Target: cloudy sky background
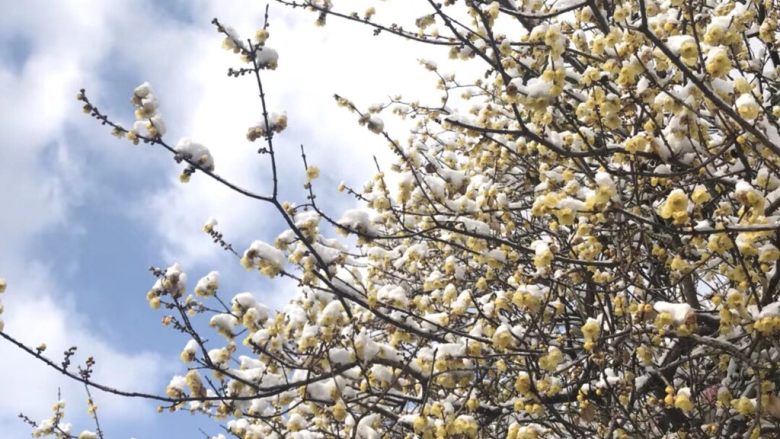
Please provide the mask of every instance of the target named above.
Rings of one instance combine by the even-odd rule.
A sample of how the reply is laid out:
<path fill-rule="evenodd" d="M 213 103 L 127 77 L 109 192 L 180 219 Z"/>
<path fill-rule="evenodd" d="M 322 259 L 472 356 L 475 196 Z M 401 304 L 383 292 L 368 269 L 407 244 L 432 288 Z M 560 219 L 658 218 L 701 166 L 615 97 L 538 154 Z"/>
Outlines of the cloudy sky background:
<path fill-rule="evenodd" d="M 210 21 L 215 16 L 249 38 L 261 24 L 265 4 L 257 1 L 152 0 L 0 0 L 0 141 L 0 275 L 8 280 L 8 290 L 4 296 L 6 331 L 33 346 L 46 341 L 49 354 L 57 360 L 68 346 L 79 345 L 80 362 L 89 354 L 97 359 L 96 379 L 122 389 L 161 393 L 171 375 L 184 370 L 177 357 L 185 338 L 158 324 L 163 314 L 149 310 L 144 295 L 154 281 L 146 268 L 180 262 L 189 274 L 191 284 L 214 268 L 222 273 L 223 295 L 252 291 L 273 307 L 282 307 L 295 287 L 286 282 L 266 282 L 258 274 L 245 272 L 230 255 L 212 244 L 200 228 L 208 217 L 216 217 L 225 236 L 239 250 L 255 239 L 272 240 L 283 228 L 269 209 L 240 197 L 197 173 L 187 186 L 177 182 L 181 168 L 162 149 L 120 141 L 80 111 L 75 93 L 83 86 L 99 108 L 127 126 L 132 122 L 131 92 L 134 87 L 147 79 L 155 88 L 168 129 L 169 144 L 186 135 L 212 148 L 218 173 L 260 193 L 269 190 L 269 162 L 253 153 L 258 148 L 244 139 L 247 127 L 261 118 L 256 90 L 250 78 L 227 78 L 227 67 L 241 65 L 235 56 L 224 50 Z M 270 110 L 288 112 L 290 128 L 275 139 L 280 156 L 284 199 L 303 201 L 299 144 L 305 144 L 310 163 L 320 167 L 323 175 L 316 183 L 320 199 L 334 215 L 351 205 L 352 199 L 335 191 L 340 180 L 358 188 L 374 171 L 372 156 L 391 157 L 382 139 L 356 124 L 355 116 L 334 105 L 333 92 L 345 95 L 364 107 L 397 93 L 433 102 L 434 77 L 417 64 L 417 57 L 438 59 L 436 55 L 392 36 L 373 37 L 369 29 L 343 22 L 332 22 L 323 29 L 312 26 L 316 15 L 271 4 L 271 46 L 280 51 L 280 68 L 265 75 Z M 85 417 L 84 390 L 2 341 L 0 348 L 0 430 L 6 438 L 29 437 L 29 429 L 16 418 L 20 410 L 34 419 L 44 419 L 60 388 L 76 433 L 92 426 Z M 215 435 L 220 429 L 206 418 L 155 413 L 155 404 L 96 394 L 105 433 L 112 438 L 198 437 L 199 429 Z M 383 10 L 380 2 L 377 18 L 393 18 L 391 14 L 414 18 L 408 7 Z M 344 0 L 336 5 L 362 5 L 366 2 Z M 401 127 L 385 118 L 390 129 Z M 395 137 L 405 140 L 400 129 Z"/>

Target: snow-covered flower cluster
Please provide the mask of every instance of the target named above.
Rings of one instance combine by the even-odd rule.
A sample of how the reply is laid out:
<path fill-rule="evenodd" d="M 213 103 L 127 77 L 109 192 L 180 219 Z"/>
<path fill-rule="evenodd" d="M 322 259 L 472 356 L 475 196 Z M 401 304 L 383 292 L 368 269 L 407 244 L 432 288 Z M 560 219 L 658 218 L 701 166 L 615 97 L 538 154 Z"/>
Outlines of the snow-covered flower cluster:
<path fill-rule="evenodd" d="M 377 134 L 381 134 L 384 129 L 384 122 L 379 116 L 375 115 L 367 115 L 360 119 L 360 124 L 365 126 L 371 131 Z"/>
<path fill-rule="evenodd" d="M 287 116 L 285 112 L 280 113 L 270 113 L 267 117 L 267 125 L 266 122 L 266 117 L 255 125 L 249 128 L 246 135 L 248 140 L 253 141 L 257 140 L 257 139 L 266 137 L 272 133 L 280 133 L 287 128 Z"/>
<path fill-rule="evenodd" d="M 177 155 L 177 159 L 185 159 L 192 165 L 184 170 L 180 177 L 182 182 L 186 182 L 194 171 L 195 167 L 208 172 L 213 172 L 215 168 L 214 160 L 209 149 L 200 143 L 195 142 L 188 138 L 183 138 L 175 145 L 174 150 Z"/>
<path fill-rule="evenodd" d="M 138 135 L 154 138 L 162 137 L 166 132 L 166 125 L 159 112 L 159 106 L 157 97 L 148 81 L 135 88 L 131 101 L 135 108 L 135 122 L 132 129 L 127 132 L 127 138 L 134 143 L 139 143 Z"/>
<path fill-rule="evenodd" d="M 219 286 L 219 273 L 216 271 L 212 271 L 198 281 L 195 287 L 194 292 L 199 296 L 213 296 L 216 292 Z"/>
<path fill-rule="evenodd" d="M 147 292 L 147 299 L 150 306 L 154 309 L 160 308 L 161 299 L 167 296 L 174 298 L 178 298 L 182 297 L 186 290 L 187 275 L 183 271 L 180 263 L 175 263 L 165 270 L 158 273 L 158 278 L 151 289 Z"/>
<path fill-rule="evenodd" d="M 263 46 L 258 46 L 256 50 L 255 59 L 257 63 L 259 68 L 266 69 L 275 70 L 278 65 L 278 60 L 279 56 L 277 51 L 269 47 Z"/>
<path fill-rule="evenodd" d="M 244 253 L 241 259 L 241 263 L 246 269 L 257 268 L 265 275 L 271 277 L 275 276 L 283 269 L 285 261 L 285 256 L 283 252 L 264 242 L 260 241 L 254 241 Z"/>

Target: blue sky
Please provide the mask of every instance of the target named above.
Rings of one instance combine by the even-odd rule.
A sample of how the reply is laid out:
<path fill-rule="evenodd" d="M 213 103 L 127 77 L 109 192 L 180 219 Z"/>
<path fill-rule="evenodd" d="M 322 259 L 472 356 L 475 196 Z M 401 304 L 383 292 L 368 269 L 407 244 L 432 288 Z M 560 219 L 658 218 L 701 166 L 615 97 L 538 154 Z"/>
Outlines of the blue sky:
<path fill-rule="evenodd" d="M 98 360 L 97 379 L 124 389 L 161 393 L 172 374 L 183 371 L 177 355 L 185 339 L 159 324 L 162 314 L 149 310 L 144 297 L 153 280 L 146 268 L 182 262 L 192 283 L 212 269 L 221 271 L 224 295 L 251 290 L 273 307 L 281 307 L 294 292 L 293 284 L 267 281 L 242 269 L 231 256 L 212 244 L 199 228 L 210 217 L 216 217 L 227 239 L 242 250 L 254 239 L 272 240 L 282 229 L 270 211 L 196 175 L 187 186 L 176 181 L 181 168 L 163 151 L 118 140 L 82 113 L 74 95 L 83 86 L 101 109 L 127 125 L 133 120 L 129 99 L 134 87 L 147 79 L 155 87 L 167 125 L 169 143 L 187 135 L 207 145 L 215 156 L 217 172 L 260 192 L 268 188 L 268 165 L 244 138 L 246 127 L 261 118 L 255 90 L 249 78 L 227 79 L 226 68 L 240 64 L 236 58 L 220 48 L 221 40 L 209 23 L 215 15 L 248 37 L 261 25 L 264 4 L 256 1 L 30 0 L 23 2 L 0 0 L 0 93 L 0 274 L 10 284 L 4 298 L 6 331 L 31 344 L 46 342 L 53 357 L 73 344 Z M 366 106 L 401 91 L 417 97 L 432 86 L 433 78 L 417 65 L 416 58 L 427 54 L 393 38 L 373 38 L 369 30 L 350 25 L 313 27 L 314 15 L 272 4 L 271 46 L 280 51 L 280 69 L 266 75 L 271 110 L 287 111 L 291 127 L 278 139 L 285 200 L 303 200 L 299 144 L 305 143 L 310 162 L 323 169 L 316 187 L 333 215 L 350 206 L 352 200 L 334 190 L 341 180 L 358 187 L 373 173 L 372 156 L 390 157 L 383 140 L 356 125 L 354 116 L 334 106 L 332 93 L 343 94 Z M 29 430 L 16 417 L 21 410 L 35 419 L 46 417 L 60 387 L 76 431 L 92 427 L 85 418 L 84 393 L 80 388 L 0 342 L 0 429 L 7 438 L 29 437 Z M 195 437 L 199 428 L 216 435 L 218 427 L 206 418 L 155 413 L 154 405 L 96 394 L 105 430 L 113 438 Z"/>

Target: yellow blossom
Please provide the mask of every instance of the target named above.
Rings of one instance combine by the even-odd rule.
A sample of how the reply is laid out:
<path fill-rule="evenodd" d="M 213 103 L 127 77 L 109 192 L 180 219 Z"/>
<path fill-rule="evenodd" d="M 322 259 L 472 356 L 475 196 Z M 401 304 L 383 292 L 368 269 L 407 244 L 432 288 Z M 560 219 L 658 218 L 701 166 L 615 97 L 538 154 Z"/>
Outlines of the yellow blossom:
<path fill-rule="evenodd" d="M 730 401 L 732 406 L 740 415 L 748 417 L 752 415 L 755 410 L 755 406 L 754 402 L 749 399 L 745 397 L 741 397 L 741 398 Z"/>
<path fill-rule="evenodd" d="M 681 410 L 685 413 L 687 413 L 693 410 L 694 406 L 690 398 L 690 390 L 686 388 L 687 389 L 680 389 L 674 398 L 674 407 L 675 407 Z"/>
<path fill-rule="evenodd" d="M 527 394 L 530 390 L 531 381 L 530 380 L 530 376 L 524 372 L 520 372 L 517 377 L 515 381 L 514 386 L 515 390 L 522 395 Z"/>
<path fill-rule="evenodd" d="M 581 328 L 583 335 L 586 340 L 592 340 L 599 335 L 601 329 L 600 324 L 597 320 L 592 318 L 588 318 L 586 322 Z"/>
<path fill-rule="evenodd" d="M 705 66 L 706 71 L 715 78 L 719 78 L 724 76 L 731 70 L 732 66 L 728 53 L 725 48 L 719 47 L 721 48 L 712 49 L 707 58 Z"/>
<path fill-rule="evenodd" d="M 320 171 L 318 167 L 314 166 L 308 166 L 306 169 L 306 178 L 307 182 L 309 182 L 319 177 L 320 173 Z"/>
<path fill-rule="evenodd" d="M 692 194 L 691 199 L 695 205 L 699 206 L 712 199 L 706 187 L 702 185 L 697 185 L 694 189 Z"/>
<path fill-rule="evenodd" d="M 503 350 L 507 348 L 512 345 L 514 340 L 509 328 L 504 325 L 502 325 L 495 331 L 492 338 L 493 344 L 496 349 Z"/>
<path fill-rule="evenodd" d="M 558 348 L 553 346 L 549 348 L 548 353 L 539 359 L 539 364 L 542 369 L 552 372 L 556 369 L 557 365 L 561 362 L 562 358 L 562 353 Z"/>
<path fill-rule="evenodd" d="M 670 193 L 665 201 L 660 207 L 659 214 L 662 218 L 667 219 L 673 218 L 677 223 L 677 219 L 684 215 L 687 217 L 687 210 L 689 201 L 687 195 L 680 189 L 675 189 Z"/>
<path fill-rule="evenodd" d="M 690 66 L 696 64 L 698 57 L 698 49 L 697 45 L 695 41 L 691 39 L 685 42 L 680 46 L 679 50 L 679 54 L 681 59 L 685 64 Z"/>
<path fill-rule="evenodd" d="M 736 103 L 739 115 L 746 119 L 751 120 L 755 119 L 759 116 L 761 108 L 751 94 L 747 93 L 740 96 Z"/>

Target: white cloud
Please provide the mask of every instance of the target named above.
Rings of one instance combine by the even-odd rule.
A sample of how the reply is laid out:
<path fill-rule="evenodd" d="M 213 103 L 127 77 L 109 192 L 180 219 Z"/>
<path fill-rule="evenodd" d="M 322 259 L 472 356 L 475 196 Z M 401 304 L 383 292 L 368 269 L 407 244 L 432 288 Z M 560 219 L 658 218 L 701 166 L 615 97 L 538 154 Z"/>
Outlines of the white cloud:
<path fill-rule="evenodd" d="M 21 47 L 16 59 L 0 63 L 0 115 L 0 185 L 5 189 L 0 192 L 0 269 L 11 285 L 4 298 L 5 310 L 3 318 L 8 333 L 34 345 L 45 341 L 55 358 L 73 344 L 81 348 L 80 360 L 91 354 L 98 360 L 95 379 L 117 387 L 135 390 L 159 391 L 162 385 L 161 378 L 169 372 L 157 357 L 147 352 L 131 352 L 121 346 L 111 346 L 94 329 L 92 319 L 101 319 L 105 316 L 90 315 L 75 306 L 75 295 L 62 291 L 55 273 L 63 268 L 33 262 L 48 255 L 33 255 L 32 246 L 43 233 L 68 225 L 71 230 L 79 228 L 78 219 L 72 217 L 71 208 L 87 188 L 91 173 L 84 155 L 108 142 L 94 141 L 96 132 L 105 133 L 97 124 L 86 123 L 74 95 L 83 84 L 97 83 L 100 67 L 127 35 L 119 32 L 128 19 L 143 20 L 124 1 L 80 0 L 50 2 L 34 0 L 20 3 L 11 8 L 6 7 L 0 19 L 0 40 L 13 42 Z M 85 396 L 82 388 L 4 341 L 0 345 L 0 429 L 5 437 L 25 437 L 30 431 L 15 417 L 21 410 L 35 419 L 48 415 L 47 409 L 55 400 L 58 386 L 72 405 L 69 411 L 76 419 L 85 420 Z M 153 413 L 153 409 L 137 400 L 109 398 L 97 392 L 95 396 L 105 419 L 140 419 Z M 124 151 L 114 150 L 105 155 L 107 163 L 120 164 Z M 56 239 L 47 246 L 60 245 Z"/>
<path fill-rule="evenodd" d="M 5 59 L 0 68 L 0 115 L 0 185 L 18 190 L 0 192 L 0 205 L 4 206 L 0 221 L 0 241 L 5 245 L 0 258 L 26 246 L 29 240 L 48 228 L 66 221 L 68 208 L 79 201 L 78 195 L 85 189 L 90 173 L 80 171 L 85 164 L 84 153 L 95 148 L 105 148 L 107 141 L 95 139 L 96 132 L 105 133 L 96 123 L 90 123 L 79 111 L 80 105 L 75 98 L 77 90 L 86 84 L 95 84 L 96 94 L 101 94 L 98 78 L 101 66 L 118 44 L 127 44 L 121 30 L 129 23 L 133 10 L 123 1 L 77 0 L 50 2 L 42 0 L 30 0 L 6 9 L 0 20 L 0 41 L 20 46 L 18 59 Z M 117 149 L 105 154 L 108 163 L 123 156 L 125 152 Z M 139 22 L 145 17 L 135 17 Z"/>
<path fill-rule="evenodd" d="M 50 293 L 58 287 L 54 279 L 49 277 L 50 269 L 38 263 L 27 263 L 26 268 L 10 267 L 18 276 L 11 280 L 7 292 L 3 294 L 5 331 L 33 348 L 44 342 L 47 346 L 45 354 L 57 363 L 62 362 L 64 350 L 77 345 L 78 351 L 69 370 L 74 371 L 91 355 L 98 362 L 93 379 L 119 389 L 155 393 L 163 387 L 162 375 L 171 373 L 172 369 L 166 366 L 157 355 L 146 352 L 129 352 L 122 346 L 111 345 L 90 329 L 89 319 L 93 317 L 75 308 L 72 294 L 64 294 L 55 298 Z M 91 427 L 85 415 L 86 395 L 82 386 L 60 374 L 4 340 L 0 345 L 0 386 L 3 390 L 3 396 L 0 400 L 0 429 L 6 437 L 24 437 L 30 430 L 15 416 L 21 412 L 37 421 L 50 416 L 49 408 L 57 399 L 57 390 L 61 389 L 63 399 L 68 402 L 67 418 L 78 426 Z M 117 419 L 128 420 L 142 420 L 154 415 L 154 407 L 142 400 L 118 397 L 92 390 L 101 416 L 107 422 Z"/>

